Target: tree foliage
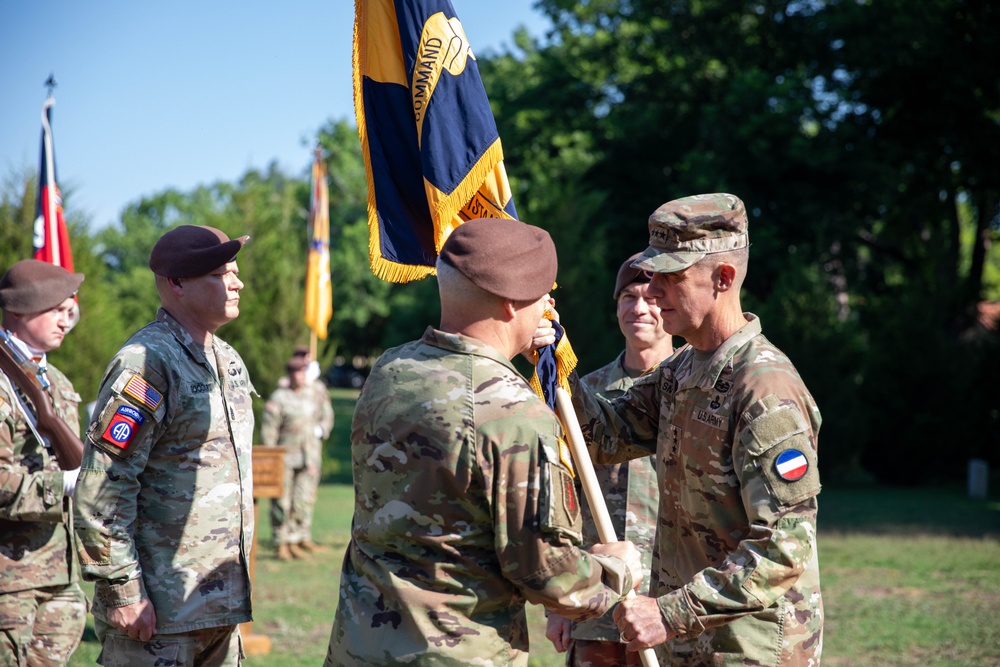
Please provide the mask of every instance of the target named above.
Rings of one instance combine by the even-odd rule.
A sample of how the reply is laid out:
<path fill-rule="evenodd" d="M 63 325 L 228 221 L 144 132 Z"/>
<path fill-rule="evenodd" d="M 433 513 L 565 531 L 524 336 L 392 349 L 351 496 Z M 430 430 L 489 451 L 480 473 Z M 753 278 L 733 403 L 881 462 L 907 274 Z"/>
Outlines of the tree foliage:
<path fill-rule="evenodd" d="M 791 355 L 824 410 L 823 463 L 828 472 L 848 474 L 864 465 L 887 481 L 918 481 L 937 474 L 959 474 L 965 456 L 927 466 L 943 442 L 969 456 L 995 452 L 1000 419 L 995 392 L 976 393 L 997 366 L 996 335 L 980 331 L 973 318 L 978 301 L 1000 296 L 996 262 L 1000 129 L 998 11 L 991 2 L 943 0 L 756 2 L 631 0 L 576 2 L 543 0 L 538 5 L 552 20 L 554 30 L 541 41 L 518 35 L 517 50 L 481 63 L 525 219 L 548 228 L 556 236 L 562 266 L 586 267 L 587 276 L 560 271 L 560 282 L 570 286 L 560 308 L 571 337 L 602 343 L 591 332 L 593 296 L 622 259 L 645 246 L 647 215 L 664 201 L 696 192 L 726 191 L 741 195 L 750 210 L 752 258 L 745 303 L 762 317 L 766 333 Z M 612 356 L 614 348 L 599 347 L 599 359 L 587 349 L 580 355 L 589 368 Z"/>
<path fill-rule="evenodd" d="M 699 192 L 728 191 L 743 197 L 750 215 L 752 259 L 743 302 L 762 319 L 766 334 L 791 356 L 822 407 L 823 474 L 849 476 L 866 470 L 888 481 L 915 482 L 939 475 L 959 475 L 969 455 L 1000 463 L 1000 405 L 994 385 L 1000 366 L 999 335 L 976 322 L 977 303 L 1000 298 L 1000 69 L 1000 12 L 989 0 L 686 0 L 539 0 L 538 6 L 552 21 L 552 32 L 538 39 L 519 31 L 511 51 L 476 55 L 501 134 L 519 217 L 551 231 L 561 256 L 556 303 L 585 371 L 607 362 L 621 347 L 610 294 L 615 272 L 625 257 L 646 247 L 648 213 L 669 199 Z M 293 346 L 309 341 L 302 313 L 310 185 L 305 168 L 296 176 L 273 167 L 185 192 L 169 190 L 133 202 L 114 226 L 94 231 L 73 211 L 72 192 L 64 192 L 77 268 L 88 275 L 80 296 L 84 319 L 54 358 L 91 400 L 108 358 L 132 332 L 152 318 L 158 301 L 146 263 L 154 240 L 177 223 L 208 224 L 253 239 L 238 259 L 247 290 L 240 318 L 219 332 L 240 350 L 262 395 L 270 393 Z M 331 120 L 315 136 L 330 173 L 331 262 L 334 316 L 318 354 L 324 367 L 341 357 L 367 358 L 417 335 L 438 318 L 435 281 L 390 286 L 369 271 L 365 174 L 355 127 Z M 33 172 L 8 174 L 0 192 L 0 265 L 29 255 L 36 183 Z"/>

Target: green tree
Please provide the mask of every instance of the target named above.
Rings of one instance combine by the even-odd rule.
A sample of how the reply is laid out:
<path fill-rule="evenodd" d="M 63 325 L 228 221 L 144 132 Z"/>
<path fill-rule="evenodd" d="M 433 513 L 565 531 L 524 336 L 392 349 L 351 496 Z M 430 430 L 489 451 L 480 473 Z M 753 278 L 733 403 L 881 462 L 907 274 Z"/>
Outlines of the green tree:
<path fill-rule="evenodd" d="M 824 428 L 824 467 L 843 472 L 862 463 L 897 481 L 920 480 L 945 470 L 922 463 L 941 442 L 979 443 L 997 430 L 997 413 L 986 397 L 968 395 L 968 388 L 982 385 L 980 358 L 964 348 L 976 302 L 999 294 L 985 279 L 999 259 L 989 243 L 996 242 L 1000 76 L 996 68 L 998 13 L 991 3 L 944 0 L 876 3 L 847 1 L 771 2 L 608 0 L 584 3 L 543 0 L 538 5 L 553 20 L 553 33 L 540 41 L 518 35 L 517 50 L 480 63 L 494 105 L 522 216 L 553 231 L 564 264 L 592 269 L 588 277 L 560 271 L 570 307 L 563 313 L 572 336 L 585 309 L 596 279 L 606 285 L 620 259 L 646 245 L 645 218 L 661 202 L 695 192 L 728 191 L 740 195 L 749 206 L 753 260 L 745 294 L 747 305 L 762 316 L 767 334 L 791 355 L 828 416 Z M 939 415 L 971 412 L 978 417 L 957 425 Z M 935 411 L 919 410 L 930 388 L 937 388 Z M 950 358 L 948 369 L 922 360 Z M 582 237 L 596 243 L 573 246 Z"/>

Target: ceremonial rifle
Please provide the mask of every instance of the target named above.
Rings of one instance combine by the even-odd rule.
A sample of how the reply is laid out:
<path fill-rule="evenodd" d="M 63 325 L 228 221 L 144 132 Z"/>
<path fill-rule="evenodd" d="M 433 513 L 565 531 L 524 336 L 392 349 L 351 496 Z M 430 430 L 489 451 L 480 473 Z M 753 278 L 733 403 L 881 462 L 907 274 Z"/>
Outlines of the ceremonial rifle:
<path fill-rule="evenodd" d="M 25 355 L 12 340 L 8 332 L 0 327 L 0 368 L 34 408 L 38 431 L 48 439 L 61 469 L 72 470 L 80 467 L 83 451 L 83 443 L 67 423 L 57 416 L 47 393 L 51 385 L 45 370 Z"/>

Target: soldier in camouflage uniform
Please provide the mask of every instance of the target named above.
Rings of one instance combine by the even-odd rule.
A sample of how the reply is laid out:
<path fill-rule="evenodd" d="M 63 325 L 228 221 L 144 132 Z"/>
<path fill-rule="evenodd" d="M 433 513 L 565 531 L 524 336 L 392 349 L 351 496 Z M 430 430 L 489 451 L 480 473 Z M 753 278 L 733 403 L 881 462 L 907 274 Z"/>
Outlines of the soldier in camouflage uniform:
<path fill-rule="evenodd" d="M 271 518 L 277 555 L 280 560 L 309 557 L 310 553 L 321 548 L 313 542 L 311 535 L 313 512 L 321 469 L 322 443 L 333 428 L 333 410 L 327 390 L 316 387 L 317 381 L 309 382 L 306 377 L 308 361 L 305 355 L 294 355 L 286 365 L 287 386 L 278 386 L 265 405 L 261 434 L 264 446 L 281 446 L 285 448 L 282 496 L 272 500 Z"/>
<path fill-rule="evenodd" d="M 625 339 L 625 348 L 614 361 L 583 377 L 582 381 L 598 395 L 608 398 L 620 396 L 631 387 L 634 379 L 652 370 L 673 353 L 672 337 L 665 329 L 655 297 L 649 290 L 649 274 L 630 266 L 639 257 L 638 253 L 624 261 L 618 272 L 612 298 L 616 301 L 618 325 Z M 607 508 L 618 539 L 633 541 L 642 553 L 644 579 L 649 579 L 659 501 L 654 457 L 647 456 L 620 463 L 594 466 L 597 479 L 606 501 Z M 546 634 L 560 652 L 567 651 L 567 667 L 605 667 L 638 666 L 641 662 L 639 652 L 627 652 L 610 612 L 596 619 L 574 623 L 557 614 L 549 614 Z M 582 503 L 585 547 L 601 542 L 588 502 L 584 496 Z"/>
<path fill-rule="evenodd" d="M 218 229 L 184 225 L 163 234 L 149 256 L 162 306 L 153 322 L 134 334 L 113 358 L 102 380 L 92 422 L 87 432 L 82 470 L 76 491 L 76 529 L 81 545 L 81 564 L 85 578 L 95 581 L 94 626 L 103 648 L 98 662 L 108 667 L 154 665 L 238 665 L 243 655 L 237 624 L 252 620 L 248 563 L 253 527 L 251 449 L 254 422 L 250 396 L 256 393 L 240 355 L 214 332 L 239 315 L 240 282 L 235 256 L 248 237 L 231 240 Z"/>
<path fill-rule="evenodd" d="M 78 581 L 78 567 L 72 527 L 72 492 L 79 470 L 62 471 L 51 448 L 37 432 L 35 411 L 30 402 L 22 401 L 14 381 L 0 370 L 0 666 L 30 665 L 45 666 L 65 665 L 81 640 L 86 618 L 86 600 Z M 70 327 L 75 303 L 73 298 L 85 276 L 33 259 L 16 262 L 0 281 L 0 306 L 3 310 L 2 324 L 22 353 L 48 372 L 53 411 L 79 435 L 79 396 L 65 375 L 47 362 L 47 352 L 58 348 Z"/>
<path fill-rule="evenodd" d="M 536 322 L 549 303 L 548 294 L 556 275 L 555 248 L 546 232 L 514 220 L 479 220 L 468 221 L 450 233 L 437 264 L 442 316 L 440 329 L 428 328 L 421 339 L 384 352 L 369 376 L 357 404 L 352 430 L 355 507 L 351 539 L 342 568 L 339 600 L 325 665 L 527 665 L 528 641 L 524 604 L 526 600 L 575 619 L 604 614 L 642 574 L 637 550 L 628 541 L 594 548 L 596 556 L 580 550 L 580 512 L 569 454 L 556 418 L 509 361 L 529 348 Z"/>
<path fill-rule="evenodd" d="M 595 460 L 605 462 L 656 453 L 661 496 L 650 597 L 640 596 L 622 603 L 613 615 L 630 650 L 656 646 L 662 665 L 817 666 L 821 659 L 823 615 L 816 542 L 817 497 L 820 487 L 816 457 L 821 414 L 790 360 L 762 335 L 760 319 L 741 310 L 739 294 L 748 263 L 747 217 L 742 201 L 729 194 L 689 196 L 663 205 L 649 217 L 650 246 L 634 266 L 650 271 L 666 329 L 691 344 L 654 372 L 639 379 L 625 395 L 608 403 L 598 399 L 577 382 L 574 399 Z"/>

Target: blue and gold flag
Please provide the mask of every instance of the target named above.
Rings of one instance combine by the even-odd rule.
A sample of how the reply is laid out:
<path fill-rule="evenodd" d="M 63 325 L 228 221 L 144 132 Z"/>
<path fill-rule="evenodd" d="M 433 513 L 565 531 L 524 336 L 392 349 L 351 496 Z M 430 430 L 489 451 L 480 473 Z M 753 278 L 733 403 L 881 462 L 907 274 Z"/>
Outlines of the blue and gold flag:
<path fill-rule="evenodd" d="M 406 282 L 433 274 L 438 252 L 451 231 L 464 221 L 475 218 L 517 218 L 504 167 L 499 136 L 474 55 L 463 28 L 449 0 L 357 0 L 353 52 L 355 108 L 368 181 L 369 249 L 371 267 L 376 276 L 392 282 Z"/>

